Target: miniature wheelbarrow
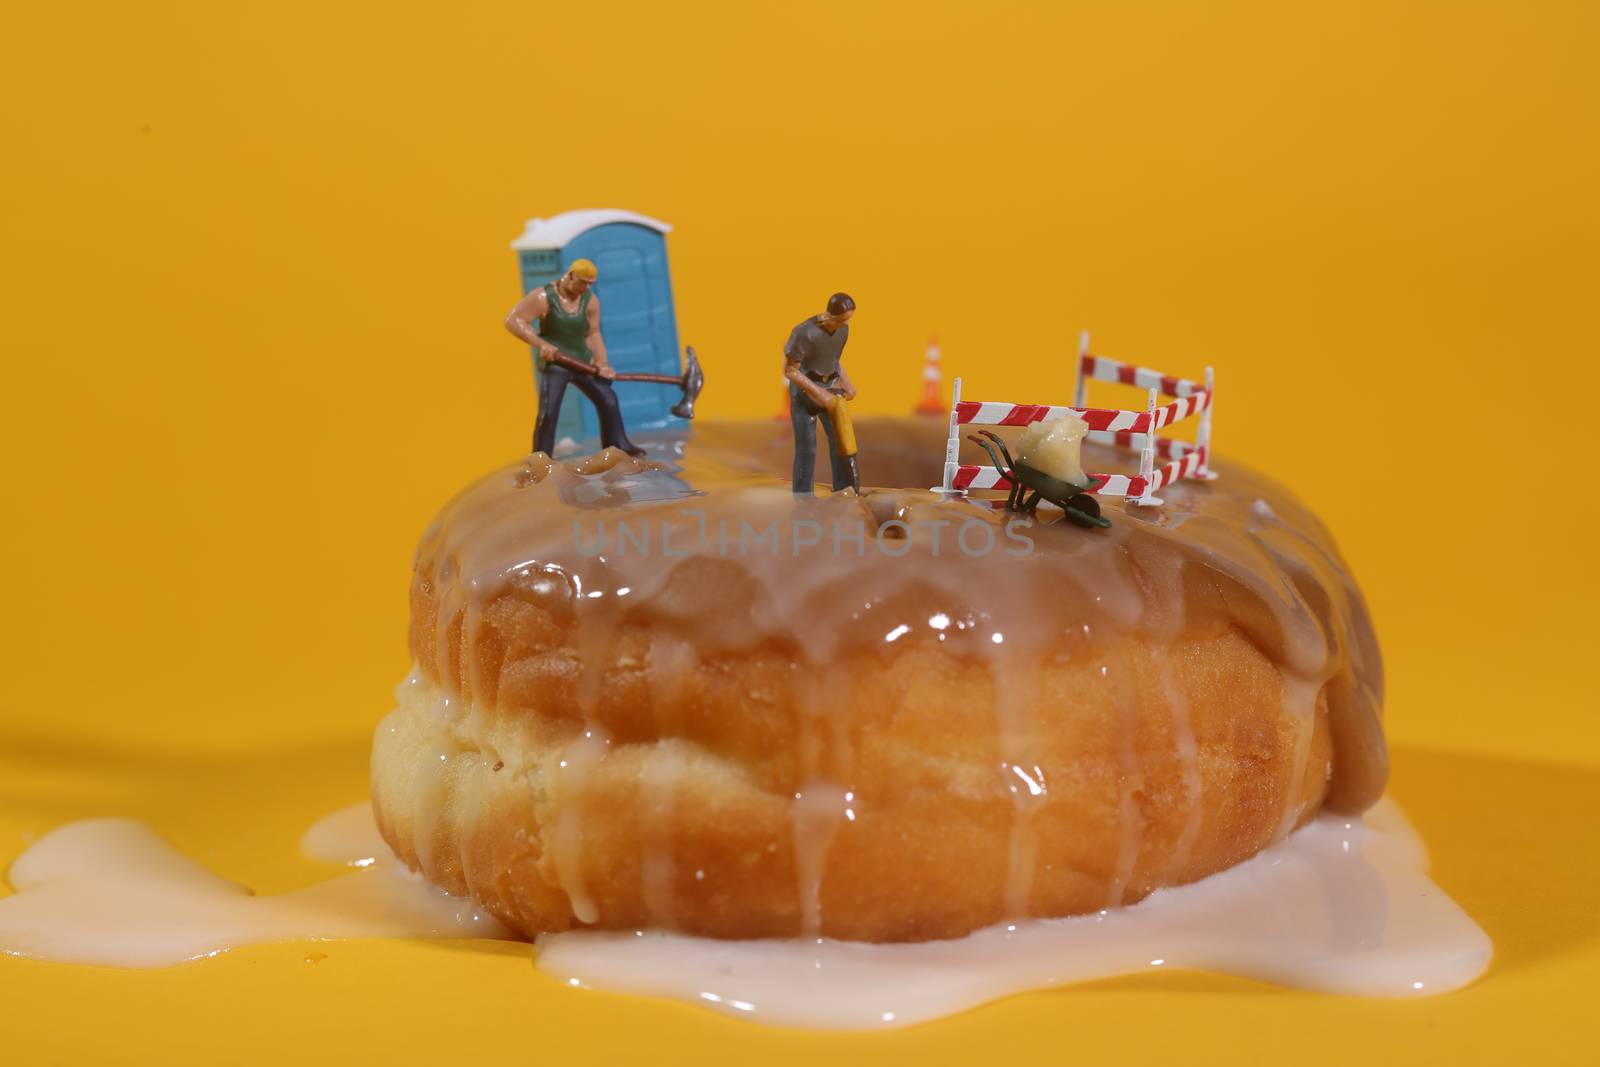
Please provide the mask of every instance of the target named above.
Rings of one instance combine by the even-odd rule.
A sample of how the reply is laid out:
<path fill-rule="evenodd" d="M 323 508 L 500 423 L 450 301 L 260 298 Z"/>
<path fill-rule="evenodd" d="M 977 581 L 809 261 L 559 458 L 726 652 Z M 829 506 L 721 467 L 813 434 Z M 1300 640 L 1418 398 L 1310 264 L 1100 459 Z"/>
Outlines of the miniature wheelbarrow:
<path fill-rule="evenodd" d="M 1087 483 L 1080 485 L 1055 477 L 1025 463 L 1014 462 L 1003 439 L 991 431 L 980 429 L 979 435 L 969 435 L 967 439 L 981 446 L 992 460 L 996 471 L 1012 485 L 1006 501 L 1006 511 L 1034 514 L 1041 500 L 1059 507 L 1069 522 L 1084 528 L 1109 528 L 1113 523 L 1102 516 L 1099 502 L 1091 493 L 1105 484 L 1106 476 L 1090 475 Z"/>

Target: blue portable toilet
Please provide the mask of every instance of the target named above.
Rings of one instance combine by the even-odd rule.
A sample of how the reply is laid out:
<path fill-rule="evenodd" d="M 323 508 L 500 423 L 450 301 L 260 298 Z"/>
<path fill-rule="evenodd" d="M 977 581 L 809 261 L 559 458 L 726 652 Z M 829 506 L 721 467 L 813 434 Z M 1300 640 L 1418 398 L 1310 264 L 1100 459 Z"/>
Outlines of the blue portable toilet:
<path fill-rule="evenodd" d="M 585 258 L 595 263 L 598 275 L 593 291 L 601 302 L 601 331 L 610 363 L 618 373 L 652 373 L 677 375 L 682 373 L 665 240 L 669 224 L 634 212 L 614 209 L 574 210 L 546 219 L 529 219 L 523 234 L 510 245 L 518 253 L 524 294 L 561 277 L 575 260 Z M 629 431 L 684 424 L 669 410 L 682 396 L 669 385 L 646 383 L 616 383 L 615 391 Z M 600 426 L 593 405 L 581 393 L 568 389 L 557 424 L 556 442 L 596 437 Z M 540 373 L 538 357 L 533 355 L 535 375 Z"/>

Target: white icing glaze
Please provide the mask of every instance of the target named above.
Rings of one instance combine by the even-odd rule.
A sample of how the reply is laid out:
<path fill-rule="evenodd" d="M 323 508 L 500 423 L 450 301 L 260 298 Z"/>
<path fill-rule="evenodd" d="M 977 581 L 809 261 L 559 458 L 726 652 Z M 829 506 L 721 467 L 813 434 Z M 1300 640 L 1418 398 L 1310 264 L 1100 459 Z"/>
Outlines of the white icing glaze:
<path fill-rule="evenodd" d="M 1159 891 L 1137 905 L 1081 917 L 1002 924 L 953 941 L 872 945 L 816 939 L 780 941 L 716 941 L 657 931 L 586 931 L 543 936 L 539 942 L 539 968 L 571 985 L 675 998 L 768 1024 L 837 1029 L 891 1028 L 949 1015 L 1014 993 L 1157 969 L 1209 970 L 1331 993 L 1403 997 L 1433 995 L 1462 987 L 1485 972 L 1493 950 L 1484 932 L 1426 876 L 1426 849 L 1392 803 L 1385 801 L 1367 814 L 1365 823 L 1325 814 L 1259 856 L 1195 884 Z"/>
<path fill-rule="evenodd" d="M 1113 908 L 1123 905 L 1144 838 L 1144 819 L 1136 798 L 1142 793 L 1145 779 L 1142 761 L 1137 753 L 1138 705 L 1125 684 L 1120 686 L 1117 702 L 1120 724 L 1117 753 L 1119 773 L 1117 785 L 1118 824 L 1119 830 L 1117 857 L 1106 899 L 1106 906 Z M 1102 667 L 1104 673 L 1111 669 Z"/>
<path fill-rule="evenodd" d="M 1305 804 L 1299 789 L 1308 761 L 1315 725 L 1317 696 L 1322 684 L 1322 680 L 1309 680 L 1286 671 L 1284 675 L 1286 708 L 1296 728 L 1292 772 L 1285 784 L 1285 800 L 1274 840 L 1283 840 L 1292 832 L 1304 812 Z"/>
<path fill-rule="evenodd" d="M 567 984 L 681 999 L 766 1023 L 842 1030 L 901 1026 L 959 1012 L 1013 993 L 1155 969 L 1205 969 L 1332 993 L 1389 996 L 1433 995 L 1459 988 L 1484 973 L 1492 953 L 1486 934 L 1426 876 L 1426 849 L 1392 803 L 1384 801 L 1361 822 L 1326 814 L 1253 859 L 1192 885 L 1159 891 L 1137 905 L 1076 918 L 1010 922 L 952 941 L 876 945 L 822 940 L 718 941 L 655 931 L 577 931 L 540 938 L 538 966 Z M 60 962 L 138 968 L 180 963 L 244 945 L 292 940 L 388 937 L 510 937 L 498 923 L 408 874 L 384 847 L 365 804 L 332 815 L 307 831 L 302 847 L 310 856 L 357 868 L 315 886 L 274 897 L 257 897 L 187 858 L 143 824 L 120 818 L 70 823 L 42 837 L 9 870 L 15 895 L 0 900 L 0 952 Z"/>
<path fill-rule="evenodd" d="M 1050 788 L 1038 750 L 1037 714 L 1023 666 L 1002 654 L 990 659 L 990 670 L 994 688 L 994 712 L 997 736 L 998 774 L 1011 799 L 1013 813 L 1008 832 L 1008 845 L 1004 897 L 1005 914 L 1009 917 L 1028 916 L 1036 872 L 1038 839 L 1034 819 Z"/>
<path fill-rule="evenodd" d="M 1158 675 L 1162 685 L 1164 698 L 1173 722 L 1175 746 L 1182 770 L 1186 807 L 1188 815 L 1168 861 L 1168 871 L 1182 870 L 1187 863 L 1201 828 L 1204 814 L 1201 777 L 1198 760 L 1198 747 L 1191 720 L 1188 698 L 1176 684 L 1168 657 L 1162 657 L 1157 661 Z"/>
<path fill-rule="evenodd" d="M 835 932 L 825 901 L 853 890 L 830 880 L 829 852 L 846 844 L 851 813 L 870 819 L 877 807 L 844 801 L 872 784 L 856 780 L 851 715 L 839 714 L 841 673 L 873 668 L 862 654 L 934 640 L 993 681 L 994 791 L 1010 800 L 998 918 L 1025 917 L 1041 888 L 1058 895 L 1066 869 L 1039 834 L 1063 760 L 1042 747 L 1040 715 L 1070 714 L 1071 698 L 1041 707 L 1033 685 L 1037 665 L 1054 656 L 1098 664 L 1094 701 L 1113 714 L 1115 768 L 1106 802 L 1114 849 L 1100 901 L 1115 907 L 1168 880 L 1179 880 L 1202 840 L 1205 783 L 1191 710 L 1162 647 L 1222 621 L 1239 629 L 1278 667 L 1286 687 L 1271 837 L 1281 841 L 1306 814 L 1301 791 L 1325 691 L 1335 753 L 1328 807 L 1357 813 L 1381 794 L 1386 762 L 1377 719 L 1382 677 L 1363 607 L 1324 530 L 1284 489 L 1231 465 L 1220 482 L 1176 485 L 1163 509 L 1128 509 L 1110 530 L 1087 532 L 1042 520 L 1027 527 L 1030 558 L 968 553 L 956 530 L 991 531 L 977 541 L 1008 546 L 996 512 L 917 491 L 883 490 L 796 501 L 781 482 L 786 436 L 761 423 L 699 427 L 675 444 L 676 466 L 637 460 L 610 450 L 559 464 L 538 454 L 463 489 L 424 536 L 417 552 L 414 645 L 420 674 L 470 710 L 567 729 L 546 829 L 553 873 L 580 924 L 622 929 L 686 912 L 669 901 L 677 866 L 660 764 L 642 769 L 634 815 L 641 831 L 640 896 L 597 902 L 584 881 L 584 823 L 607 817 L 583 802 L 586 786 L 627 743 L 606 736 L 608 671 L 640 675 L 659 740 L 693 736 L 698 695 L 684 688 L 695 665 L 760 650 L 782 655 L 795 669 L 766 696 L 794 722 L 786 752 L 771 754 L 793 818 L 766 847 L 793 850 L 796 929 Z M 885 469 L 887 484 L 926 485 L 936 472 L 919 472 L 925 427 L 909 419 L 861 426 L 869 456 L 898 456 Z M 1112 650 L 1133 634 L 1152 648 L 1172 730 L 1164 745 L 1149 747 L 1149 692 Z M 1185 821 L 1175 840 L 1146 825 L 1151 754 L 1177 768 Z M 805 523 L 822 530 L 859 527 L 868 542 L 894 522 L 919 530 L 898 553 L 800 535 Z M 502 621 L 533 604 L 562 635 L 550 644 Z M 612 640 L 624 625 L 649 631 L 648 652 L 619 654 Z M 561 681 L 545 659 L 555 649 L 576 669 Z M 425 871 L 448 868 L 453 857 L 418 854 Z M 731 552 L 750 531 L 771 534 Z"/>
<path fill-rule="evenodd" d="M 1179 557 L 1139 556 L 1157 571 L 1137 576 L 1130 553 L 1145 539 L 1170 538 L 1260 596 L 1281 633 L 1286 707 L 1294 724 L 1294 764 L 1272 849 L 1216 876 L 1120 909 L 1143 844 L 1138 696 L 1113 665 L 1101 666 L 1101 683 L 1120 714 L 1117 860 L 1105 893 L 1110 910 L 1076 919 L 1016 921 L 949 942 L 873 945 L 822 940 L 719 942 L 668 933 L 579 931 L 543 938 L 541 967 L 573 983 L 675 996 L 770 1022 L 853 1028 L 903 1024 L 960 1010 L 1011 992 L 1157 967 L 1208 968 L 1331 991 L 1402 995 L 1454 989 L 1482 972 L 1490 955 L 1485 935 L 1426 878 L 1422 846 L 1389 805 L 1374 809 L 1366 825 L 1326 813 L 1290 836 L 1302 812 L 1295 789 L 1308 759 L 1319 691 L 1349 659 L 1357 689 L 1377 670 L 1358 596 L 1310 517 L 1259 499 L 1245 512 L 1213 489 L 1177 487 L 1161 514 L 1120 517 L 1114 534 L 1057 536 L 1046 543 L 1047 571 L 946 558 L 901 567 L 867 564 L 850 568 L 859 624 L 913 579 L 949 608 L 925 619 L 937 639 L 987 665 L 995 687 L 996 770 L 1012 800 L 1004 896 L 1008 912 L 1025 916 L 1035 884 L 1037 840 L 1033 817 L 1050 790 L 1027 683 L 1031 663 L 1080 615 L 1085 647 L 1094 650 L 1099 629 L 1177 633 L 1185 615 Z M 507 936 L 499 924 L 408 874 L 380 843 L 364 806 L 312 828 L 305 850 L 360 869 L 296 893 L 258 899 L 180 855 L 145 826 L 125 820 L 89 820 L 47 834 L 12 866 L 17 895 L 0 901 L 0 951 L 66 961 L 145 967 L 195 958 L 238 945 L 300 938 Z M 616 614 L 658 592 L 669 569 L 630 558 L 622 547 L 589 559 L 571 550 L 566 516 L 587 508 L 648 505 L 657 521 L 698 515 L 704 548 L 706 512 L 686 482 L 607 453 L 560 469 L 537 457 L 503 485 L 491 478 L 468 490 L 424 539 L 425 588 L 437 588 L 432 667 L 443 682 L 434 714 L 481 736 L 480 714 L 500 682 L 471 651 L 484 639 L 486 607 L 512 577 L 572 590 L 581 731 L 564 749 L 554 787 L 566 796 L 551 828 L 552 866 L 579 922 L 602 918 L 583 878 L 585 784 L 613 747 L 596 717 Z M 762 640 L 793 642 L 802 715 L 792 816 L 797 901 L 805 932 L 822 930 L 828 852 L 840 828 L 856 817 L 852 737 L 830 694 L 841 682 L 828 673 L 848 626 L 798 629 L 808 604 L 836 595 L 839 568 L 796 566 L 801 550 L 780 537 L 782 551 L 740 557 L 761 591 L 744 618 L 692 617 L 694 639 L 664 629 L 649 652 L 650 686 L 664 736 L 686 671 L 700 656 Z M 642 889 L 652 923 L 671 927 L 677 864 L 672 834 L 684 757 L 669 740 L 642 760 L 638 786 Z M 1179 869 L 1201 833 L 1201 780 L 1190 712 L 1165 659 L 1158 663 L 1190 813 L 1168 862 Z M 488 758 L 444 745 L 417 769 L 410 798 L 419 860 L 431 868 L 434 830 L 456 761 Z M 816 501 L 817 518 L 848 519 L 882 506 L 932 522 L 974 521 L 972 509 L 901 492 L 874 499 Z M 790 520 L 796 506 L 787 491 L 747 487 L 723 493 L 719 518 Z M 691 475 L 715 485 L 729 456 L 713 451 Z M 1376 731 L 1375 696 L 1343 716 Z M 1295 576 L 1307 576 L 1326 603 L 1309 603 Z M 908 628 L 897 623 L 878 630 L 891 643 Z M 967 597 L 981 580 L 983 610 Z"/>
<path fill-rule="evenodd" d="M 1204 820 L 1203 781 L 1199 764 L 1199 748 L 1193 724 L 1188 696 L 1177 683 L 1170 653 L 1155 657 L 1156 674 L 1162 701 L 1170 716 L 1173 732 L 1173 748 L 1179 764 L 1184 792 L 1185 821 L 1167 859 L 1166 872 L 1168 876 L 1183 870 L 1189 861 Z M 1152 630 L 1169 640 L 1182 630 L 1185 611 L 1180 558 L 1174 555 L 1152 560 L 1151 567 L 1155 580 L 1171 590 L 1165 609 L 1151 620 Z"/>
<path fill-rule="evenodd" d="M 1166 507 L 1123 512 L 1110 532 L 1032 528 L 1033 558 L 1023 565 L 998 552 L 976 559 L 951 550 L 957 527 L 1000 521 L 987 511 L 898 490 L 796 503 L 780 482 L 788 462 L 786 429 L 754 424 L 697 426 L 689 439 L 670 439 L 679 466 L 641 463 L 612 450 L 563 464 L 538 455 L 464 489 L 424 536 L 418 550 L 417 582 L 434 604 L 432 642 L 412 642 L 424 671 L 455 697 L 495 694 L 501 662 L 486 668 L 474 651 L 489 606 L 510 582 L 572 592 L 549 596 L 553 610 L 570 600 L 569 636 L 583 668 L 573 697 L 589 734 L 606 666 L 604 638 L 618 620 L 655 609 L 654 644 L 645 667 L 660 737 L 674 737 L 682 679 L 693 662 L 761 644 L 784 649 L 797 667 L 794 793 L 855 788 L 847 724 L 829 712 L 825 678 L 841 649 L 860 649 L 874 637 L 866 624 L 908 590 L 941 604 L 939 641 L 999 677 L 1050 652 L 1063 630 L 1081 624 L 1088 641 L 1141 630 L 1171 637 L 1184 630 L 1184 575 L 1205 569 L 1208 582 L 1224 582 L 1230 608 L 1257 597 L 1274 633 L 1252 632 L 1285 673 L 1294 767 L 1303 768 L 1311 746 L 1317 691 L 1331 679 L 1354 678 L 1348 698 L 1329 705 L 1337 744 L 1352 740 L 1336 761 L 1330 807 L 1357 812 L 1381 792 L 1384 764 L 1377 714 L 1381 676 L 1360 600 L 1320 525 L 1283 489 L 1231 465 L 1220 482 L 1174 486 Z M 1044 801 L 1015 774 L 1030 774 L 1037 785 L 1051 769 L 1029 753 L 1028 729 L 997 686 L 997 774 L 1015 802 L 1005 881 L 1006 907 L 1018 915 L 1033 886 L 1033 810 Z M 1139 702 L 1119 676 L 1106 682 L 1123 719 L 1116 801 L 1120 837 L 1107 902 L 1125 900 L 1145 836 L 1138 798 L 1144 770 L 1136 750 Z M 866 421 L 860 427 L 867 466 L 887 456 L 880 485 L 926 485 L 937 473 L 916 468 L 938 457 L 916 420 Z M 802 547 L 794 524 L 810 520 L 833 530 L 866 520 L 866 536 L 890 519 L 922 523 L 906 558 L 888 559 L 870 548 L 862 559 L 837 545 Z M 1190 817 L 1166 869 L 1178 871 L 1200 837 L 1198 750 L 1186 702 L 1168 699 Z M 745 576 L 757 593 L 747 602 L 676 588 L 666 620 L 655 607 L 678 567 L 677 556 L 726 559 L 716 583 L 732 588 Z M 816 806 L 796 807 L 809 821 L 793 838 L 811 854 L 797 857 L 796 892 L 803 916 L 821 893 L 816 881 L 833 838 Z M 577 919 L 596 922 L 581 877 L 581 829 L 570 805 L 560 806 L 566 825 L 555 850 Z M 584 779 L 612 752 L 604 748 L 586 752 L 559 784 L 581 794 Z M 1284 805 L 1275 827 L 1280 840 L 1302 815 L 1294 780 L 1282 784 Z M 771 550 L 726 551 L 748 529 L 778 531 Z M 894 619 L 875 631 L 887 645 L 922 621 Z M 1163 663 L 1165 689 L 1176 694 L 1169 666 Z M 1161 542 L 1177 546 L 1182 556 L 1155 550 Z M 943 524 L 945 550 L 930 545 Z"/>
<path fill-rule="evenodd" d="M 669 929 L 675 925 L 675 895 L 676 861 L 672 827 L 675 816 L 678 784 L 687 774 L 682 744 L 670 741 L 651 748 L 642 761 L 639 785 L 638 815 L 643 843 L 641 861 L 642 890 L 652 925 Z"/>
<path fill-rule="evenodd" d="M 557 788 L 570 798 L 559 806 L 551 838 L 551 851 L 558 882 L 568 897 L 575 917 L 581 922 L 592 923 L 599 919 L 599 909 L 587 890 L 582 869 L 585 784 L 594 769 L 607 756 L 610 740 L 599 726 L 591 723 L 582 736 L 563 750 L 558 765 Z"/>
<path fill-rule="evenodd" d="M 390 861 L 393 853 L 377 829 L 370 803 L 362 802 L 337 811 L 317 821 L 305 832 L 300 843 L 301 852 L 310 859 L 362 868 L 369 867 L 380 861 Z"/>
<path fill-rule="evenodd" d="M 298 891 L 260 898 L 191 860 L 141 822 L 113 817 L 67 824 L 43 836 L 13 863 L 8 875 L 15 894 L 0 900 L 0 953 L 60 962 L 136 968 L 177 964 L 245 945 L 300 940 L 400 937 L 421 938 L 508 937 L 508 931 L 469 901 L 434 889 L 395 860 L 378 835 L 367 803 L 331 816 L 308 831 L 302 848 L 315 858 L 345 863 L 357 869 Z"/>
<path fill-rule="evenodd" d="M 813 936 L 822 928 L 822 886 L 826 870 L 827 854 L 842 821 L 853 818 L 853 793 L 838 783 L 812 778 L 802 791 L 796 793 L 790 810 L 794 836 L 797 894 L 804 933 Z"/>

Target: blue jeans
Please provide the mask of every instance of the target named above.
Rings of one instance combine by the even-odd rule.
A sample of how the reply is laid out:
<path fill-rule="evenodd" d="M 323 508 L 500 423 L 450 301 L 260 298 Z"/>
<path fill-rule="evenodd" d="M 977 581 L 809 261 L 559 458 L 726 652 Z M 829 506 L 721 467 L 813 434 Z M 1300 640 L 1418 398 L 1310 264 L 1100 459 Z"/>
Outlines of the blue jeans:
<path fill-rule="evenodd" d="M 832 419 L 826 410 L 819 407 L 796 385 L 791 382 L 789 389 L 791 418 L 794 436 L 793 491 L 798 494 L 811 494 L 813 490 L 816 455 L 816 419 L 820 415 L 828 441 L 831 460 L 832 486 L 835 491 L 852 486 L 850 469 L 847 460 L 839 454 Z"/>
<path fill-rule="evenodd" d="M 557 422 L 564 393 L 568 385 L 578 388 L 595 406 L 599 417 L 602 447 L 615 446 L 627 453 L 639 455 L 644 453 L 627 436 L 618 402 L 611 382 L 593 375 L 573 371 L 554 363 L 541 368 L 539 380 L 539 406 L 533 442 L 533 451 L 553 454 Z"/>

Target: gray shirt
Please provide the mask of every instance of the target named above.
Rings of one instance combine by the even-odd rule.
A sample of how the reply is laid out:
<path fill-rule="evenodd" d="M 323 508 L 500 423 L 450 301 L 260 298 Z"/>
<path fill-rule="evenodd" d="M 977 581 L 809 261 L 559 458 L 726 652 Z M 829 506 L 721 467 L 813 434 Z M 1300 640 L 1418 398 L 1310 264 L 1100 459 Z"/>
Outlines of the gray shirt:
<path fill-rule="evenodd" d="M 801 322 L 792 330 L 784 349 L 786 358 L 799 361 L 803 371 L 814 378 L 829 379 L 838 373 L 843 349 L 848 338 L 849 324 L 842 325 L 831 335 L 821 327 L 814 315 Z"/>

